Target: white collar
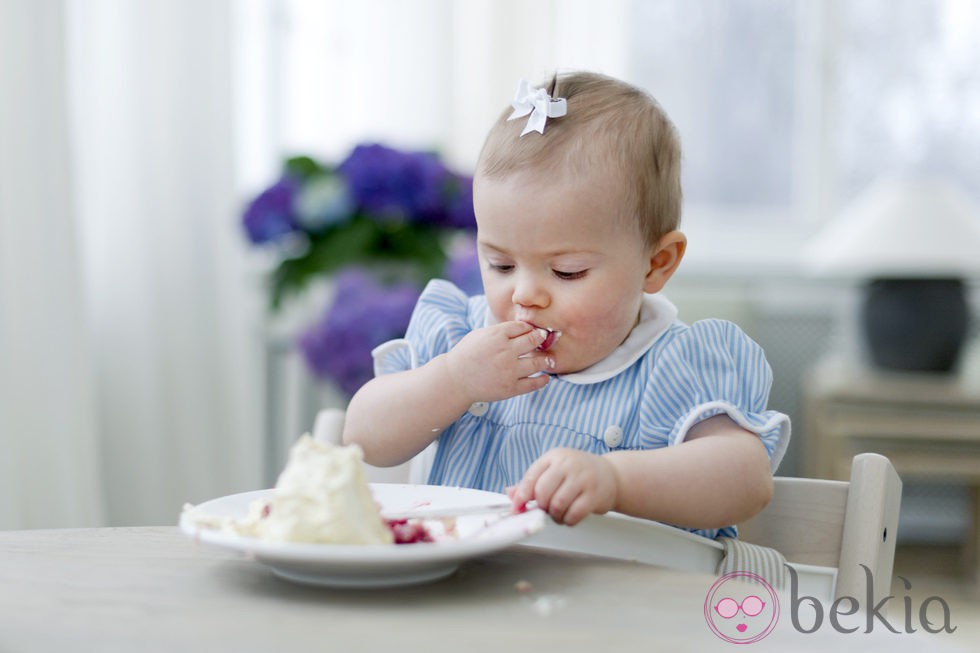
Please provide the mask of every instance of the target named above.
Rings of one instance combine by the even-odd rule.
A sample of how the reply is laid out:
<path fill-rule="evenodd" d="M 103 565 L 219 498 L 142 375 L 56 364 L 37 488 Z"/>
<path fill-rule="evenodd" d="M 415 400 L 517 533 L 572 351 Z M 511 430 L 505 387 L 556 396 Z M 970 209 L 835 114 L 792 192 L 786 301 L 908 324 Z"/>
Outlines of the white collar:
<path fill-rule="evenodd" d="M 575 384 L 591 384 L 604 381 L 617 375 L 629 367 L 648 351 L 653 344 L 674 322 L 678 313 L 677 309 L 665 296 L 659 294 L 644 294 L 640 309 L 639 322 L 630 333 L 624 342 L 606 357 L 581 371 L 557 376 L 562 380 Z M 488 306 L 485 317 L 485 325 L 489 326 L 495 322 Z"/>

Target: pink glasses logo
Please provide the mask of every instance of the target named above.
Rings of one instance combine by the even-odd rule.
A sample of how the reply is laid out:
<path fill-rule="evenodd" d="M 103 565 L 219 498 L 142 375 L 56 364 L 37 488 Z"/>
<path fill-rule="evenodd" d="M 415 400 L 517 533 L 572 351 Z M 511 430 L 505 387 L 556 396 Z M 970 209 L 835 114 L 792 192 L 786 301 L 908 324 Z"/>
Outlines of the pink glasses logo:
<path fill-rule="evenodd" d="M 740 609 L 746 617 L 754 617 L 760 615 L 766 604 L 759 596 L 751 595 L 742 600 L 741 605 L 733 599 L 727 597 L 720 600 L 714 608 L 717 614 L 726 619 L 730 619 L 736 616 Z M 742 632 L 746 629 L 746 625 L 741 623 L 737 629 Z"/>
<path fill-rule="evenodd" d="M 714 634 L 725 641 L 736 644 L 747 644 L 757 642 L 769 635 L 775 627 L 779 617 L 779 604 L 776 592 L 771 585 L 759 576 L 750 572 L 736 571 L 720 577 L 709 590 L 704 605 L 704 613 L 707 624 Z"/>

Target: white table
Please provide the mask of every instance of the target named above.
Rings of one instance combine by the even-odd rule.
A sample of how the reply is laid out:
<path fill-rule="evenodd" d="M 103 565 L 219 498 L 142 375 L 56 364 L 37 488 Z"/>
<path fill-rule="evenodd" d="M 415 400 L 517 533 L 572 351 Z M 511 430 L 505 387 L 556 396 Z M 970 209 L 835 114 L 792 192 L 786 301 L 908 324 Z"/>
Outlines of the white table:
<path fill-rule="evenodd" d="M 192 651 L 383 651 L 496 651 L 633 651 L 730 650 L 731 645 L 718 639 L 706 626 L 702 606 L 714 578 L 630 562 L 520 546 L 465 563 L 454 576 L 429 585 L 389 590 L 330 590 L 294 585 L 277 578 L 255 562 L 193 543 L 173 526 L 0 532 L 0 651 L 162 651 L 186 653 Z M 826 626 L 812 635 L 800 634 L 790 626 L 788 599 L 783 599 L 785 616 L 771 635 L 750 650 L 822 651 L 834 646 L 874 651 L 969 650 L 955 646 L 956 636 L 893 635 L 876 629 L 871 635 L 840 635 Z M 523 594 L 514 586 L 521 580 L 531 585 Z"/>

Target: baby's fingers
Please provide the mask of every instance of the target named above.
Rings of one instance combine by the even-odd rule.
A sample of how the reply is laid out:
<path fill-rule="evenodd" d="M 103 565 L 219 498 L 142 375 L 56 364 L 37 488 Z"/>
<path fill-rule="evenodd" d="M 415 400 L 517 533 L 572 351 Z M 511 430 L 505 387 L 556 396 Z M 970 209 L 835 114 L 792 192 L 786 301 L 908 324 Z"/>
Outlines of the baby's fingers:
<path fill-rule="evenodd" d="M 547 337 L 540 329 L 532 328 L 530 331 L 513 340 L 517 343 L 517 347 L 520 353 L 534 352 L 543 344 Z"/>
<path fill-rule="evenodd" d="M 500 325 L 506 335 L 509 339 L 514 352 L 518 355 L 524 354 L 535 351 L 545 341 L 546 337 L 542 332 L 542 330 L 534 328 L 530 323 L 518 321 L 512 321 Z"/>
<path fill-rule="evenodd" d="M 516 394 L 526 394 L 540 389 L 547 385 L 550 380 L 549 376 L 545 374 L 534 376 L 532 376 L 520 379 L 516 382 L 515 387 Z"/>
<path fill-rule="evenodd" d="M 548 468 L 550 464 L 546 457 L 542 457 L 537 459 L 528 469 L 519 483 L 515 486 L 511 497 L 515 506 L 522 506 L 533 499 L 537 499 L 540 507 L 545 507 L 541 502 L 541 498 L 536 496 L 535 487 L 540 477 Z M 536 379 L 528 379 L 528 381 L 532 381 Z"/>
<path fill-rule="evenodd" d="M 556 362 L 553 356 L 539 353 L 529 354 L 520 357 L 518 361 L 518 372 L 521 377 L 530 376 L 538 372 L 551 372 L 556 369 Z"/>
<path fill-rule="evenodd" d="M 498 329 L 502 332 L 504 336 L 511 340 L 517 339 L 529 334 L 534 334 L 538 337 L 542 337 L 536 333 L 534 328 L 531 324 L 522 321 L 512 320 L 513 321 L 502 322 L 490 327 L 492 329 Z"/>
<path fill-rule="evenodd" d="M 585 492 L 578 495 L 564 513 L 561 522 L 572 527 L 594 511 L 593 498 Z"/>

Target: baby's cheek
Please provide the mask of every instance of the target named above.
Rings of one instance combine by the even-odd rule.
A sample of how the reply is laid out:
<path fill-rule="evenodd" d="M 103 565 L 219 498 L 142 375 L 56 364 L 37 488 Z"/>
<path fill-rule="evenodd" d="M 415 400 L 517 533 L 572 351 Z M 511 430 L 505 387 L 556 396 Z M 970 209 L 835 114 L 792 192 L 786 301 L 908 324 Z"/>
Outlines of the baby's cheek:
<path fill-rule="evenodd" d="M 492 322 L 497 323 L 505 322 L 512 319 L 513 311 L 513 305 L 509 298 L 499 294 L 496 295 L 492 294 L 487 294 L 488 308 L 492 318 Z"/>
<path fill-rule="evenodd" d="M 617 346 L 633 327 L 633 321 L 624 317 L 622 307 L 597 301 L 581 308 L 577 313 L 575 319 L 572 323 L 576 332 L 580 333 L 583 339 L 587 339 L 597 344 L 604 343 L 607 347 L 611 342 L 613 347 Z"/>

